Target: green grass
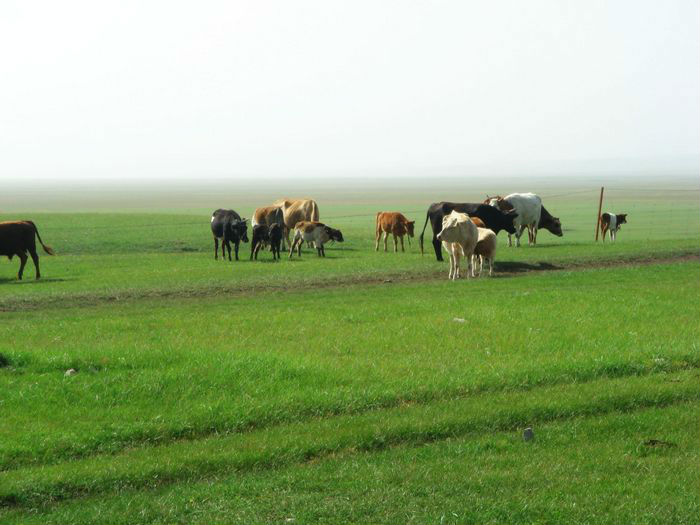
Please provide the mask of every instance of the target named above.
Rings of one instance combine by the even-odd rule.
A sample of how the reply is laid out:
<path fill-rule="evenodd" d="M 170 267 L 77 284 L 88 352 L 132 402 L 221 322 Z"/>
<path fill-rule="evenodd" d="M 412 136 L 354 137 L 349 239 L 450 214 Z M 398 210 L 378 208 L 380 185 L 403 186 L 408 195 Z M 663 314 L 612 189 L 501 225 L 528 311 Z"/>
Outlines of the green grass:
<path fill-rule="evenodd" d="M 43 280 L 13 281 L 16 260 L 0 266 L 0 519 L 1 523 L 268 522 L 469 522 L 685 523 L 698 521 L 698 444 L 700 267 L 698 259 L 697 203 L 688 199 L 672 202 L 639 194 L 619 204 L 636 209 L 614 246 L 591 243 L 589 208 L 570 196 L 545 202 L 563 220 L 566 235 L 560 240 L 543 231 L 539 246 L 507 249 L 502 236 L 496 278 L 447 282 L 447 265 L 417 252 L 415 242 L 408 254 L 374 253 L 370 205 L 321 208 L 323 220 L 342 229 L 348 243 L 330 248 L 324 261 L 307 250 L 301 260 L 247 261 L 232 263 L 212 260 L 207 214 L 32 214 L 44 240 L 61 254 L 42 258 Z M 524 444 L 518 435 L 526 424 L 535 426 L 536 442 Z M 642 444 L 652 438 L 672 442 L 671 446 Z"/>

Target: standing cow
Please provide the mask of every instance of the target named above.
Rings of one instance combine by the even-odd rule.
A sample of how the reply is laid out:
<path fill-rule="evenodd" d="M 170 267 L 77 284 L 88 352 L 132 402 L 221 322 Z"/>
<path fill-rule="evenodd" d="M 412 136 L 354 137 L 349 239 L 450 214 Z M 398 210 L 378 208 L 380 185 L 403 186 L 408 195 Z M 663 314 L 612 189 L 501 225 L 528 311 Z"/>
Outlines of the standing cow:
<path fill-rule="evenodd" d="M 301 257 L 301 246 L 304 241 L 308 243 L 313 243 L 317 250 L 319 256 L 325 257 L 325 251 L 324 244 L 330 240 L 340 242 L 344 241 L 342 234 L 339 230 L 334 229 L 322 223 L 313 221 L 301 221 L 296 224 L 294 231 L 294 237 L 290 248 L 289 257 L 291 259 L 295 249 L 298 249 L 298 256 Z"/>
<path fill-rule="evenodd" d="M 400 237 L 402 253 L 404 250 L 404 235 L 408 235 L 410 245 L 410 238 L 414 237 L 414 227 L 415 221 L 408 221 L 404 215 L 398 212 L 378 212 L 376 216 L 375 238 L 375 251 L 378 251 L 380 238 L 384 233 L 384 251 L 387 252 L 387 242 L 390 232 L 393 236 L 394 246 L 394 251 L 398 252 L 398 240 Z"/>
<path fill-rule="evenodd" d="M 492 230 L 497 234 L 502 230 L 506 230 L 509 233 L 515 233 L 513 222 L 517 214 L 513 211 L 504 212 L 487 204 L 479 203 L 463 203 L 440 202 L 431 204 L 427 211 L 426 220 L 420 239 L 421 254 L 423 254 L 423 239 L 426 226 L 430 222 L 433 233 L 433 237 L 432 242 L 437 260 L 442 261 L 441 245 L 436 235 L 441 231 L 443 218 L 448 215 L 453 211 L 467 214 L 471 217 L 477 217 L 481 219 L 486 227 Z"/>
<path fill-rule="evenodd" d="M 251 253 L 250 259 L 257 258 L 260 249 L 267 243 L 269 243 L 273 256 L 273 260 L 280 259 L 280 246 L 282 239 L 282 228 L 278 223 L 274 223 L 269 226 L 262 224 L 255 225 L 252 230 Z"/>
<path fill-rule="evenodd" d="M 525 228 L 528 232 L 528 244 L 536 246 L 537 230 L 543 228 L 560 237 L 563 235 L 560 221 L 557 217 L 553 217 L 542 205 L 541 199 L 538 195 L 531 193 L 514 193 L 503 197 L 499 196 L 491 197 L 487 197 L 485 202 L 503 211 L 509 211 L 513 210 L 517 213 L 517 217 L 514 222 L 516 230 L 515 234 L 516 238 L 516 246 L 520 247 L 520 238 Z M 512 237 L 510 233 L 508 236 L 508 245 L 512 247 Z"/>
<path fill-rule="evenodd" d="M 43 243 L 36 226 L 32 221 L 10 221 L 6 222 L 0 222 L 0 256 L 6 256 L 11 260 L 13 256 L 17 255 L 20 259 L 20 266 L 18 274 L 18 280 L 22 280 L 24 269 L 28 258 L 27 251 L 32 258 L 35 268 L 35 278 L 40 280 L 40 273 L 39 258 L 36 248 L 36 239 L 38 239 L 44 251 L 50 255 L 54 255 L 53 249 Z"/>
<path fill-rule="evenodd" d="M 468 266 L 467 273 L 467 277 L 474 277 L 474 273 L 472 257 L 479 237 L 477 226 L 472 222 L 467 214 L 454 211 L 443 218 L 443 223 L 441 231 L 437 235 L 438 239 L 443 245 L 450 255 L 450 267 L 448 278 L 452 280 L 457 280 L 460 276 L 460 260 L 463 255 L 466 258 Z"/>
<path fill-rule="evenodd" d="M 238 262 L 239 246 L 240 242 L 249 242 L 247 235 L 247 223 L 245 218 L 241 218 L 239 214 L 233 210 L 219 209 L 213 212 L 211 219 L 211 229 L 214 237 L 215 253 L 215 259 L 218 259 L 218 250 L 219 240 L 222 240 L 222 259 L 226 259 L 226 250 L 228 250 L 228 260 L 231 261 L 231 248 L 230 243 L 233 242 L 235 251 L 235 258 Z"/>
<path fill-rule="evenodd" d="M 273 206 L 281 208 L 283 213 L 284 229 L 284 233 L 288 244 L 290 244 L 290 235 L 299 221 L 310 221 L 319 222 L 319 210 L 316 202 L 312 199 L 291 199 L 285 198 L 274 202 Z"/>
<path fill-rule="evenodd" d="M 610 231 L 610 238 L 611 242 L 615 242 L 616 238 L 616 234 L 622 224 L 627 223 L 626 218 L 628 214 L 614 214 L 606 212 L 601 215 L 601 223 L 602 239 L 605 243 L 605 237 L 607 232 Z"/>

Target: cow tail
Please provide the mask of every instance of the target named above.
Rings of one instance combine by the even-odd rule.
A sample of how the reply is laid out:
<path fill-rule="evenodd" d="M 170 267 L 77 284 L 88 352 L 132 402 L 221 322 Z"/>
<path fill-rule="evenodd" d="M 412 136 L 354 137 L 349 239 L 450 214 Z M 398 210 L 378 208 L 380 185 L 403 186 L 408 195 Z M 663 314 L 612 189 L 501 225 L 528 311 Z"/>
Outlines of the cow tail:
<path fill-rule="evenodd" d="M 426 220 L 422 231 L 420 235 L 420 245 L 421 255 L 424 255 L 424 244 L 423 246 L 424 238 L 424 233 L 430 217 L 430 211 L 429 209 L 426 215 Z"/>
<path fill-rule="evenodd" d="M 319 211 L 316 203 L 314 199 L 312 206 L 312 220 L 318 222 L 319 220 Z"/>
<path fill-rule="evenodd" d="M 26 221 L 30 224 L 31 224 L 40 243 L 45 252 L 50 255 L 54 255 L 55 253 L 54 251 L 51 247 L 44 244 L 39 234 L 38 229 L 35 224 L 31 221 Z"/>

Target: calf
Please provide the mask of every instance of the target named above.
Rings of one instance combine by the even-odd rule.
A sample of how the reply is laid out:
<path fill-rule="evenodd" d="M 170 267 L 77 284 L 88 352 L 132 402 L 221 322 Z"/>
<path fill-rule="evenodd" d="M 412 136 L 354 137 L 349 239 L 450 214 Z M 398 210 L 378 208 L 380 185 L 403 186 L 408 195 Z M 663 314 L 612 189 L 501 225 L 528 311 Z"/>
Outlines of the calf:
<path fill-rule="evenodd" d="M 46 253 L 50 255 L 54 255 L 52 248 L 44 244 L 35 225 L 32 221 L 9 221 L 7 222 L 0 222 L 0 256 L 6 256 L 11 260 L 13 256 L 17 255 L 20 259 L 20 266 L 18 274 L 18 280 L 22 280 L 24 270 L 27 260 L 27 251 L 32 258 L 35 268 L 35 278 L 40 280 L 40 274 L 39 257 L 36 250 L 36 237 Z"/>
<path fill-rule="evenodd" d="M 478 230 L 467 214 L 454 211 L 443 218 L 443 226 L 437 237 L 450 255 L 450 267 L 448 278 L 452 280 L 457 280 L 460 276 L 460 260 L 461 256 L 466 257 L 468 266 L 467 273 L 467 277 L 474 277 L 472 260 L 472 256 L 478 239 Z"/>
<path fill-rule="evenodd" d="M 478 227 L 478 240 L 474 249 L 473 258 L 473 265 L 476 266 L 476 259 L 478 256 L 479 262 L 479 276 L 481 276 L 484 260 L 487 260 L 489 264 L 489 276 L 492 276 L 493 270 L 493 263 L 497 246 L 497 238 L 495 233 L 489 229 Z"/>
<path fill-rule="evenodd" d="M 622 224 L 627 223 L 626 218 L 628 214 L 614 214 L 606 212 L 601 215 L 601 229 L 603 242 L 605 242 L 605 237 L 607 232 L 610 231 L 610 238 L 613 243 L 616 239 L 616 234 Z"/>
<path fill-rule="evenodd" d="M 240 242 L 249 242 L 247 235 L 247 226 L 246 219 L 241 217 L 235 211 L 230 210 L 219 209 L 213 212 L 211 219 L 211 229 L 214 237 L 215 251 L 215 259 L 218 259 L 218 245 L 220 239 L 222 242 L 222 257 L 225 261 L 226 255 L 226 250 L 228 250 L 228 258 L 231 262 L 231 249 L 230 242 L 234 242 L 235 254 L 235 259 L 238 260 L 239 246 Z"/>
<path fill-rule="evenodd" d="M 269 226 L 262 224 L 258 224 L 253 227 L 251 246 L 251 253 L 250 260 L 254 259 L 257 260 L 258 253 L 263 246 L 269 243 L 273 256 L 273 260 L 280 258 L 280 246 L 283 237 L 282 228 L 279 224 L 275 223 Z"/>
<path fill-rule="evenodd" d="M 259 207 L 255 210 L 252 221 L 252 226 L 261 225 L 271 226 L 273 224 L 279 224 L 281 228 L 284 228 L 284 216 L 282 208 L 277 206 Z"/>
<path fill-rule="evenodd" d="M 341 242 L 344 240 L 341 232 L 322 223 L 314 221 L 301 221 L 295 224 L 293 241 L 290 248 L 289 257 L 291 259 L 296 247 L 298 251 L 298 256 L 301 257 L 301 246 L 304 241 L 308 242 L 313 242 L 317 250 L 319 256 L 325 257 L 325 253 L 324 244 L 330 240 Z"/>
<path fill-rule="evenodd" d="M 384 251 L 387 252 L 387 242 L 390 232 L 393 236 L 394 246 L 394 251 L 398 252 L 398 240 L 400 237 L 402 253 L 404 250 L 404 235 L 408 234 L 410 246 L 410 238 L 414 237 L 414 227 L 415 221 L 408 221 L 404 215 L 398 212 L 378 212 L 376 216 L 375 241 L 375 251 L 378 251 L 380 238 L 384 233 Z"/>

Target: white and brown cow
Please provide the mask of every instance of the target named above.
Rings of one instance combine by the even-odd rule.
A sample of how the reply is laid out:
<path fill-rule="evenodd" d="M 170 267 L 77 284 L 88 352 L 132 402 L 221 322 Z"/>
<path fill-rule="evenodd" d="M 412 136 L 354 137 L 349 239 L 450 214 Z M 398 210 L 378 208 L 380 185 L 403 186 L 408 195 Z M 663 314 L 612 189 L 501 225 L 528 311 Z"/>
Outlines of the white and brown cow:
<path fill-rule="evenodd" d="M 290 234 L 298 222 L 303 221 L 319 221 L 319 210 L 316 202 L 312 199 L 293 199 L 285 198 L 274 202 L 273 206 L 281 208 L 283 215 L 283 219 L 286 239 L 288 244 L 290 244 Z"/>
<path fill-rule="evenodd" d="M 290 246 L 289 258 L 291 259 L 295 249 L 297 249 L 298 256 L 301 257 L 301 248 L 303 242 L 312 243 L 316 248 L 319 256 L 325 257 L 325 253 L 324 244 L 329 241 L 343 242 L 343 237 L 341 232 L 317 221 L 301 221 L 295 224 L 293 241 Z"/>
<path fill-rule="evenodd" d="M 405 251 L 404 244 L 404 235 L 408 235 L 410 245 L 410 238 L 414 236 L 414 227 L 415 221 L 408 221 L 404 215 L 398 212 L 378 212 L 376 216 L 375 237 L 375 251 L 378 251 L 380 238 L 384 233 L 384 251 L 387 252 L 387 242 L 389 234 L 393 234 L 394 248 L 394 252 L 398 252 L 398 239 L 400 239 L 402 252 Z"/>
<path fill-rule="evenodd" d="M 437 234 L 437 238 L 450 255 L 450 267 L 448 278 L 454 280 L 460 278 L 460 259 L 462 256 L 466 257 L 468 266 L 467 273 L 467 277 L 474 277 L 472 259 L 473 253 L 478 240 L 478 227 L 472 222 L 467 214 L 453 211 L 442 219 L 442 230 Z"/>
<path fill-rule="evenodd" d="M 628 214 L 614 214 L 606 212 L 601 215 L 601 229 L 603 242 L 605 242 L 605 237 L 607 232 L 610 231 L 610 241 L 615 242 L 616 238 L 616 234 L 622 224 L 627 223 L 626 218 Z"/>
<path fill-rule="evenodd" d="M 486 228 L 478 227 L 478 240 L 473 253 L 473 264 L 475 268 L 478 257 L 479 265 L 478 275 L 481 276 L 483 268 L 484 260 L 487 260 L 489 264 L 489 276 L 493 276 L 493 266 L 497 245 L 497 238 L 495 233 L 491 230 Z"/>

